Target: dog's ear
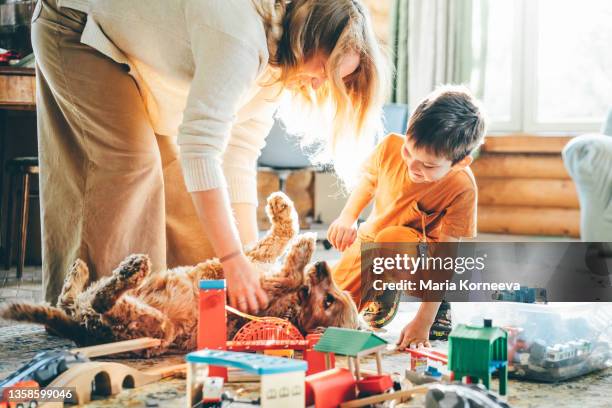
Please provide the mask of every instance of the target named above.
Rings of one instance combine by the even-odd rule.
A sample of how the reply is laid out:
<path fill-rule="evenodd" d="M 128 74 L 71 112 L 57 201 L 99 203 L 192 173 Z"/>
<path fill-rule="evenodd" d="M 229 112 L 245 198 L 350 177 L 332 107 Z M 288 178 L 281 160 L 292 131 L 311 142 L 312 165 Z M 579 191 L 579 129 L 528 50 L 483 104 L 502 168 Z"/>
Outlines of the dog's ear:
<path fill-rule="evenodd" d="M 314 267 L 309 271 L 309 277 L 308 275 L 309 280 L 312 285 L 316 285 L 322 282 L 330 279 L 330 272 L 326 262 L 321 261 L 316 263 L 315 263 Z"/>
<path fill-rule="evenodd" d="M 298 295 L 299 301 L 300 304 L 304 304 L 307 300 L 310 295 L 310 287 L 306 285 L 302 285 L 298 291 Z"/>

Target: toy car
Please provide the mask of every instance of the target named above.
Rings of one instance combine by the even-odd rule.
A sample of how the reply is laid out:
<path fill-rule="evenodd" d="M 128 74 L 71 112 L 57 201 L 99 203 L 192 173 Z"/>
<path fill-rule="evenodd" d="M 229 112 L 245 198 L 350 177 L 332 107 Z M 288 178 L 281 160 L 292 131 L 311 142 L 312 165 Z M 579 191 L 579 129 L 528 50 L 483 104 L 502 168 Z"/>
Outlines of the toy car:
<path fill-rule="evenodd" d="M 58 376 L 66 371 L 74 365 L 90 361 L 89 358 L 81 354 L 65 350 L 40 352 L 29 362 L 0 382 L 0 389 L 5 391 L 0 397 L 0 408 L 16 408 L 20 407 L 27 408 L 34 408 L 39 405 L 35 401 L 15 403 L 7 401 L 7 390 L 11 388 L 44 388 L 49 384 Z"/>
<path fill-rule="evenodd" d="M 454 383 L 452 384 L 438 384 L 431 386 L 426 395 L 425 404 L 426 408 L 450 408 L 459 407 L 482 408 L 511 408 L 508 404 L 502 401 L 499 401 L 497 396 L 488 390 L 481 384 L 470 384 Z"/>
<path fill-rule="evenodd" d="M 73 365 L 91 361 L 89 358 L 81 354 L 65 350 L 55 350 L 37 353 L 34 358 L 29 362 L 0 382 L 0 388 L 5 388 L 14 386 L 18 383 L 24 381 L 33 380 L 41 387 L 45 387 L 50 383 L 58 376 L 69 369 Z"/>

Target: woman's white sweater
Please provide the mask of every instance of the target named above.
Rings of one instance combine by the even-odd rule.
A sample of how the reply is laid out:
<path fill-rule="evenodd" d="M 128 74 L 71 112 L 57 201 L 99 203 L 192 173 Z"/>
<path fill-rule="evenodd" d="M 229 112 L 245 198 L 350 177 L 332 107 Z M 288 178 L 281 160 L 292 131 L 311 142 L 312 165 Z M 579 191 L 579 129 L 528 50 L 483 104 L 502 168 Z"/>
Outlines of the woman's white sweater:
<path fill-rule="evenodd" d="M 126 64 L 139 87 L 154 131 L 158 134 L 177 138 L 185 181 L 189 192 L 228 187 L 232 202 L 257 203 L 256 162 L 272 124 L 280 90 L 279 86 L 262 86 L 270 77 L 267 42 L 262 20 L 251 0 L 60 0 L 60 6 L 88 12 L 88 19 L 81 40 L 119 63 Z"/>

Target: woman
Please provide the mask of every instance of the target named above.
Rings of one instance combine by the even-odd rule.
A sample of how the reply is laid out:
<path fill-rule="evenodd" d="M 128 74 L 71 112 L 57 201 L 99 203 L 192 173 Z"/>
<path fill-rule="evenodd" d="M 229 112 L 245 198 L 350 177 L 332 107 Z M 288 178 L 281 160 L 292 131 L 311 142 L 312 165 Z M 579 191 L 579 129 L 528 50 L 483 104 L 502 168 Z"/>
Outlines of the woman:
<path fill-rule="evenodd" d="M 256 211 L 256 161 L 272 123 L 278 97 L 284 89 L 292 90 L 296 100 L 308 101 L 316 112 L 332 106 L 334 138 L 329 138 L 330 147 L 353 138 L 359 142 L 379 119 L 385 85 L 383 64 L 364 7 L 356 0 L 189 0 L 177 2 L 154 0 L 40 0 L 33 16 L 32 37 L 37 64 L 39 147 L 41 171 L 41 206 L 43 229 L 43 274 L 46 300 L 54 302 L 61 288 L 64 273 L 75 258 L 83 258 L 91 267 L 93 280 L 108 274 L 129 252 L 149 253 L 153 270 L 198 262 L 215 255 L 220 258 L 227 278 L 230 304 L 243 310 L 258 311 L 268 300 L 259 286 L 258 273 L 240 249 L 257 238 Z"/>

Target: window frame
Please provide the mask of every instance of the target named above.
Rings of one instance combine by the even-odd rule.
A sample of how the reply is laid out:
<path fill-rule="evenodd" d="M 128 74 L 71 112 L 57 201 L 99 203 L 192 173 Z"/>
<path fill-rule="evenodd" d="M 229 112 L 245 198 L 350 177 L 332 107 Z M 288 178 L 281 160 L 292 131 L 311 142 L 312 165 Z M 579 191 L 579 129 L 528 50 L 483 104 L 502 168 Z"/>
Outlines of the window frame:
<path fill-rule="evenodd" d="M 495 133 L 507 133 L 552 134 L 557 133 L 574 134 L 599 131 L 602 122 L 589 122 L 574 121 L 560 122 L 542 122 L 537 120 L 538 94 L 537 80 L 538 66 L 538 46 L 539 0 L 515 0 L 513 6 L 513 43 L 512 50 L 510 120 L 492 122 L 488 129 Z"/>

